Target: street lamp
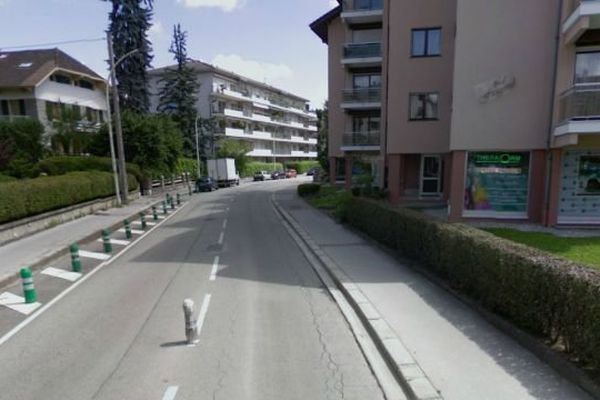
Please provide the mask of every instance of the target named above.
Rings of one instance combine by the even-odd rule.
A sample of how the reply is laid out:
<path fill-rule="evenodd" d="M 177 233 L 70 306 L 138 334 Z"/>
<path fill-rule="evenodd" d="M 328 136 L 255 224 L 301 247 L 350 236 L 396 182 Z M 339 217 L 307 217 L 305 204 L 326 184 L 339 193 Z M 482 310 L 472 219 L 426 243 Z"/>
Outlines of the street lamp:
<path fill-rule="evenodd" d="M 198 126 L 198 122 L 200 118 L 200 116 L 196 116 L 195 121 L 195 136 L 196 148 L 197 168 L 197 178 L 200 178 L 201 173 L 200 166 L 200 160 L 199 143 Z"/>

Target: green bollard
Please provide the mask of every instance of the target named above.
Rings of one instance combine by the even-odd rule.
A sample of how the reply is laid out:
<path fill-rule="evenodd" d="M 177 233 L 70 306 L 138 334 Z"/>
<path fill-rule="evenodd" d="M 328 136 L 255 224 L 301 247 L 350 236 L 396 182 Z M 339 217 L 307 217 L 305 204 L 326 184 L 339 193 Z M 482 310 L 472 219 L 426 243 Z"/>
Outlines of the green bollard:
<path fill-rule="evenodd" d="M 166 202 L 164 201 L 162 201 L 162 206 L 163 214 L 167 215 L 165 214 L 169 213 L 167 211 Z"/>
<path fill-rule="evenodd" d="M 166 199 L 167 205 L 170 205 L 171 201 L 171 197 L 169 193 L 166 193 Z"/>
<path fill-rule="evenodd" d="M 34 286 L 32 273 L 29 267 L 21 268 L 20 275 L 22 279 L 24 295 L 25 299 L 25 303 L 35 303 L 37 298 L 36 292 Z"/>
<path fill-rule="evenodd" d="M 180 193 L 178 193 L 176 195 L 176 199 L 178 207 L 180 204 L 181 206 L 181 197 Z"/>
<path fill-rule="evenodd" d="M 139 213 L 141 224 L 142 230 L 146 229 L 147 225 L 146 223 L 145 214 L 142 212 Z"/>
<path fill-rule="evenodd" d="M 109 231 L 105 229 L 102 232 L 102 237 L 104 249 L 105 254 L 106 253 L 112 253 L 112 246 L 109 235 Z"/>
<path fill-rule="evenodd" d="M 153 220 L 155 221 L 159 220 L 158 219 L 157 209 L 156 206 L 152 206 L 152 210 Z"/>
<path fill-rule="evenodd" d="M 124 224 L 126 236 L 127 239 L 131 239 L 132 235 L 130 221 L 127 219 L 125 219 L 124 222 Z"/>
<path fill-rule="evenodd" d="M 71 263 L 72 271 L 75 272 L 81 272 L 81 263 L 79 255 L 79 248 L 77 243 L 75 243 L 70 246 Z"/>

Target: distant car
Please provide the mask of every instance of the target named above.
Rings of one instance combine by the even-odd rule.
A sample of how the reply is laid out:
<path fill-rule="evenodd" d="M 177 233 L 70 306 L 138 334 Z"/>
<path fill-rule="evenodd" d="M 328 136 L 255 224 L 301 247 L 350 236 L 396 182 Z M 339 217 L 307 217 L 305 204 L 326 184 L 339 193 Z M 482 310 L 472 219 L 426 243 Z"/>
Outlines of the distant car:
<path fill-rule="evenodd" d="M 280 179 L 284 179 L 285 177 L 285 173 L 281 171 L 276 171 L 271 174 L 271 179 L 275 180 Z"/>
<path fill-rule="evenodd" d="M 199 192 L 211 192 L 218 189 L 218 185 L 217 183 L 213 178 L 209 177 L 202 177 L 196 180 L 196 190 Z"/>
<path fill-rule="evenodd" d="M 256 181 L 263 181 L 268 179 L 272 176 L 266 171 L 259 171 L 255 173 L 254 176 L 253 180 Z"/>
<path fill-rule="evenodd" d="M 287 178 L 296 178 L 297 176 L 297 171 L 294 169 L 290 169 L 286 171 L 285 176 Z"/>
<path fill-rule="evenodd" d="M 313 176 L 318 173 L 319 169 L 317 168 L 311 168 L 313 169 L 309 169 L 306 173 L 307 176 Z"/>

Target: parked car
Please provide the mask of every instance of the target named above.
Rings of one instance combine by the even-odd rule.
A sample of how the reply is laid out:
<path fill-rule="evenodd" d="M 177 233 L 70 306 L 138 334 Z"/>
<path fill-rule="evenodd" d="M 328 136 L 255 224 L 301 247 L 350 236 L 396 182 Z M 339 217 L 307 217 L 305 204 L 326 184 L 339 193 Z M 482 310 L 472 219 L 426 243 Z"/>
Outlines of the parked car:
<path fill-rule="evenodd" d="M 320 168 L 313 168 L 309 169 L 306 173 L 307 176 L 313 176 L 318 173 L 319 169 Z"/>
<path fill-rule="evenodd" d="M 263 181 L 268 179 L 272 176 L 266 171 L 259 171 L 255 173 L 254 176 L 253 180 L 256 181 Z"/>
<path fill-rule="evenodd" d="M 284 179 L 285 177 L 285 173 L 281 171 L 276 171 L 271 174 L 271 179 L 275 180 L 280 179 Z"/>
<path fill-rule="evenodd" d="M 196 182 L 196 190 L 199 192 L 207 192 L 205 191 L 211 192 L 218 189 L 218 185 L 217 183 L 213 178 L 209 177 L 200 177 Z"/>
<path fill-rule="evenodd" d="M 287 178 L 296 178 L 297 176 L 297 171 L 294 169 L 290 169 L 286 171 L 285 176 Z"/>

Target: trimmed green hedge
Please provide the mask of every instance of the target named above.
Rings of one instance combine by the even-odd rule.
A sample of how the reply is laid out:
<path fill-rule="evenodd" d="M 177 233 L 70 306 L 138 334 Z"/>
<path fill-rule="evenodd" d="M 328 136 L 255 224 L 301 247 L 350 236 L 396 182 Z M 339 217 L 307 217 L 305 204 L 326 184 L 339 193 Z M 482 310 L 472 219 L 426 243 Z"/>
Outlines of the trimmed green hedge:
<path fill-rule="evenodd" d="M 300 184 L 297 188 L 298 195 L 302 197 L 310 196 L 319 193 L 321 186 L 320 184 L 314 183 L 308 183 L 304 184 Z"/>
<path fill-rule="evenodd" d="M 95 171 L 87 172 L 74 172 L 63 175 L 0 183 L 0 224 L 32 216 L 53 210 L 100 198 L 114 195 L 114 181 L 111 173 Z M 133 175 L 129 175 L 129 190 L 135 190 L 139 184 Z"/>
<path fill-rule="evenodd" d="M 250 162 L 245 165 L 244 169 L 241 173 L 242 177 L 249 177 L 253 176 L 256 172 L 265 171 L 270 173 L 276 171 L 283 171 L 284 169 L 283 164 L 279 163 L 252 162 Z"/>
<path fill-rule="evenodd" d="M 442 278 L 457 290 L 475 299 L 488 309 L 506 318 L 521 328 L 552 343 L 561 343 L 568 354 L 589 368 L 600 369 L 600 273 L 590 268 L 495 236 L 489 233 L 460 224 L 449 224 L 411 210 L 397 209 L 367 199 L 353 197 L 344 204 L 342 215 L 343 220 L 404 256 L 419 260 L 421 265 Z"/>
<path fill-rule="evenodd" d="M 37 164 L 39 170 L 51 176 L 62 175 L 70 172 L 81 171 L 99 171 L 112 172 L 112 162 L 111 158 L 90 156 L 58 156 L 48 158 L 41 161 Z M 143 181 L 143 174 L 139 166 L 131 163 L 127 163 L 127 173 L 135 176 L 138 181 Z"/>
<path fill-rule="evenodd" d="M 306 160 L 308 161 L 302 161 L 290 162 L 286 163 L 286 169 L 295 169 L 299 175 L 307 172 L 309 170 L 315 168 L 320 168 L 320 163 L 317 161 L 310 161 Z"/>

